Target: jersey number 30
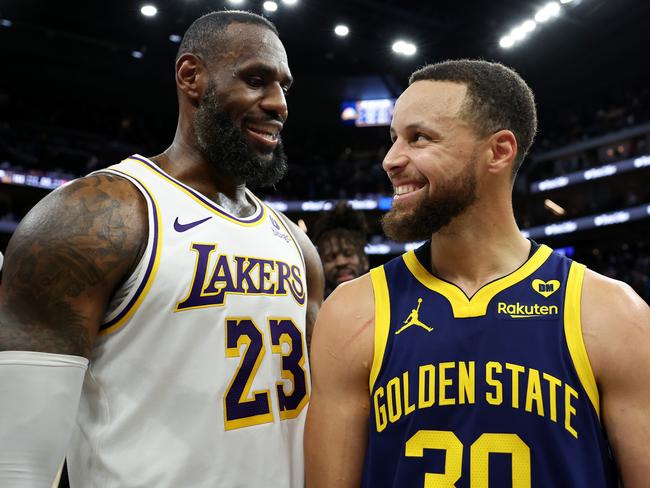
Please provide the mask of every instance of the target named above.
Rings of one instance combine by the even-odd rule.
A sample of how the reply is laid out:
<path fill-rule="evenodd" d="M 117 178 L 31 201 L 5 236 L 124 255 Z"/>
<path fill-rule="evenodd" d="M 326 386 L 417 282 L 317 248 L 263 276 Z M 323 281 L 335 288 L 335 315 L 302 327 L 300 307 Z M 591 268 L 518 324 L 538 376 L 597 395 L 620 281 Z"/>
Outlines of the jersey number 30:
<path fill-rule="evenodd" d="M 470 488 L 488 488 L 488 476 L 489 454 L 494 453 L 510 454 L 512 458 L 512 488 L 531 488 L 531 474 L 530 449 L 517 434 L 491 433 L 484 433 L 470 446 Z M 463 445 L 454 433 L 447 431 L 420 430 L 406 442 L 405 451 L 406 457 L 423 457 L 425 449 L 442 450 L 446 452 L 445 473 L 424 473 L 424 488 L 454 488 L 462 473 Z"/>
<path fill-rule="evenodd" d="M 252 383 L 265 356 L 265 335 L 251 318 L 236 317 L 226 319 L 226 357 L 232 358 L 241 357 L 238 368 L 224 395 L 224 421 L 226 431 L 265 423 L 272 423 L 274 419 L 269 390 L 258 390 L 251 392 Z M 290 419 L 298 416 L 308 401 L 308 396 L 302 333 L 293 321 L 287 318 L 270 318 L 268 322 L 271 341 L 271 353 L 281 355 L 281 375 L 283 380 L 289 380 L 292 386 L 288 392 L 284 382 L 276 381 L 276 387 L 280 409 L 279 416 L 280 420 Z M 243 355 L 240 351 L 242 344 L 246 346 Z M 283 345 L 286 345 L 287 352 L 283 352 Z"/>

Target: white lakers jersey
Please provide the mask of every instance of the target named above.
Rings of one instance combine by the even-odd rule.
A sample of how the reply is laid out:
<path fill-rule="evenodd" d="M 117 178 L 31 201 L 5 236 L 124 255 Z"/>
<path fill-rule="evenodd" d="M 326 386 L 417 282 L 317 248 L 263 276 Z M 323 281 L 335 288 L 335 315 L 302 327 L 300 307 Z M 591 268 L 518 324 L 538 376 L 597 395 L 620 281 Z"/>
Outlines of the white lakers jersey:
<path fill-rule="evenodd" d="M 140 265 L 114 298 L 97 339 L 84 384 L 76 429 L 68 457 L 68 468 L 72 488 L 303 487 L 303 429 L 310 389 L 305 333 L 306 285 L 304 261 L 300 249 L 279 217 L 249 192 L 248 197 L 257 205 L 253 216 L 235 218 L 209 199 L 163 172 L 150 160 L 136 155 L 104 171 L 129 179 L 144 194 L 149 210 L 149 241 Z"/>

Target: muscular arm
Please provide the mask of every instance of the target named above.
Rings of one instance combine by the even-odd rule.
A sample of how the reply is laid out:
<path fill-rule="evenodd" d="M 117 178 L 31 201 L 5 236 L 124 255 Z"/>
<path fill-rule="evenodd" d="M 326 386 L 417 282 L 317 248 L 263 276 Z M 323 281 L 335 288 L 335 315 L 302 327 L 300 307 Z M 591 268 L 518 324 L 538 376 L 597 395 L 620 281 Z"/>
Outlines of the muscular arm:
<path fill-rule="evenodd" d="M 291 232 L 302 251 L 305 260 L 307 289 L 306 320 L 306 338 L 308 349 L 310 346 L 314 325 L 322 303 L 324 294 L 324 279 L 322 265 L 318 254 L 313 244 L 301 229 L 282 214 L 281 215 L 284 223 L 289 227 Z"/>
<path fill-rule="evenodd" d="M 0 289 L 0 351 L 13 350 L 45 352 L 89 357 L 95 337 L 109 299 L 114 289 L 136 264 L 146 244 L 147 228 L 147 210 L 144 200 L 135 187 L 125 179 L 108 175 L 94 175 L 74 181 L 49 195 L 26 216 L 12 237 L 6 252 L 3 274 L 3 285 Z"/>
<path fill-rule="evenodd" d="M 639 488 L 647 486 L 650 463 L 647 447 L 650 443 L 650 308 L 630 287 L 587 270 L 584 281 L 582 300 L 582 322 L 584 339 L 600 392 L 601 400 L 601 415 L 619 470 L 624 488 Z"/>
<path fill-rule="evenodd" d="M 369 390 L 369 377 L 372 364 L 374 341 L 374 303 L 372 287 L 369 274 L 339 286 L 324 303 L 316 324 L 311 352 L 312 392 L 305 431 L 306 482 L 308 488 L 359 488 L 367 440 L 367 425 L 370 405 Z"/>

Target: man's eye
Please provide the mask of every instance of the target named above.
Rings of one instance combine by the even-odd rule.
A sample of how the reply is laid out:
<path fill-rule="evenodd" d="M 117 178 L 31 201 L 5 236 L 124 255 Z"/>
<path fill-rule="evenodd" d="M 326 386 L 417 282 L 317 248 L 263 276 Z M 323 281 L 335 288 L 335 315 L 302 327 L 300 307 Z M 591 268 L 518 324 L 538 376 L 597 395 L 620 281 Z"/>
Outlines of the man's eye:
<path fill-rule="evenodd" d="M 424 141 L 428 141 L 429 139 L 426 135 L 419 133 L 414 136 L 414 140 L 415 142 Z"/>
<path fill-rule="evenodd" d="M 264 81 L 261 77 L 257 76 L 252 76 L 248 78 L 247 82 L 250 86 L 255 87 L 259 87 L 263 85 Z"/>

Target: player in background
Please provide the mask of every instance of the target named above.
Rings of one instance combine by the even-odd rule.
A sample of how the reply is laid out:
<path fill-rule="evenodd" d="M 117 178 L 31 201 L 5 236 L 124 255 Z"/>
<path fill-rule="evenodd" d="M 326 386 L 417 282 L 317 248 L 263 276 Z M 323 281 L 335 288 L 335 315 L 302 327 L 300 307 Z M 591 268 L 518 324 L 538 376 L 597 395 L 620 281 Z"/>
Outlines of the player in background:
<path fill-rule="evenodd" d="M 347 201 L 341 201 L 331 210 L 323 213 L 314 224 L 312 235 L 312 239 L 318 250 L 322 262 L 325 279 L 325 295 L 327 296 L 340 284 L 359 277 L 368 271 L 368 260 L 365 250 L 365 246 L 367 242 L 367 224 L 362 212 L 355 210 L 349 206 Z"/>

